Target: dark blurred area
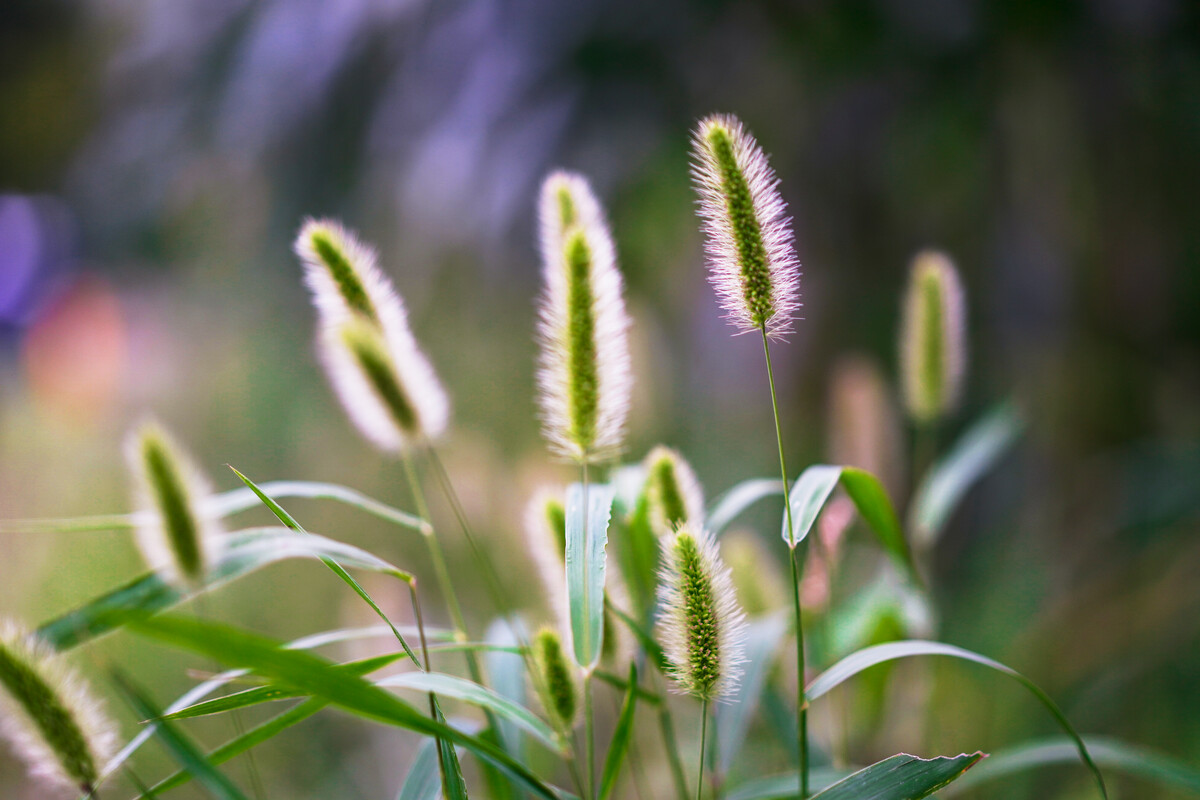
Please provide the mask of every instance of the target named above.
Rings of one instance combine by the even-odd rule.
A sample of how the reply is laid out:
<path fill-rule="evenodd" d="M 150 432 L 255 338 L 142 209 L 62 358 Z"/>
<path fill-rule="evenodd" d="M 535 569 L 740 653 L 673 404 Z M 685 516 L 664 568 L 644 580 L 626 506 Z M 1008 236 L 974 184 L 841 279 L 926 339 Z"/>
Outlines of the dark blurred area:
<path fill-rule="evenodd" d="M 632 461 L 662 440 L 693 461 L 711 499 L 742 478 L 770 476 L 777 465 L 759 344 L 730 334 L 706 282 L 688 169 L 689 130 L 712 110 L 737 113 L 771 155 L 793 215 L 803 270 L 803 316 L 789 342 L 774 349 L 792 471 L 829 457 L 830 375 L 848 353 L 869 359 L 896 385 L 896 324 L 910 257 L 932 245 L 956 259 L 968 293 L 970 366 L 963 410 L 938 433 L 941 447 L 994 402 L 1016 397 L 1031 422 L 1024 438 L 956 516 L 935 557 L 942 638 L 1012 663 L 1047 689 L 1083 731 L 1113 735 L 1200 763 L 1200 169 L 1200 6 L 1183 0 L 682 2 L 201 0 L 8 0 L 0 10 L 0 519 L 123 512 L 130 504 L 120 444 L 127 428 L 149 411 L 174 428 L 223 490 L 235 487 L 227 462 L 254 478 L 333 480 L 408 507 L 402 471 L 354 435 L 313 358 L 311 312 L 289 244 L 304 215 L 334 215 L 375 243 L 453 400 L 455 424 L 441 451 L 501 570 L 528 569 L 517 545 L 522 506 L 534 485 L 574 474 L 545 455 L 534 415 L 532 330 L 539 277 L 532 210 L 540 178 L 555 165 L 588 173 L 610 211 L 634 323 L 635 398 L 628 452 Z M 122 534 L 0 535 L 0 610 L 33 621 L 61 611 L 135 573 L 135 550 Z M 279 786 L 308 796 L 375 797 L 397 777 L 382 740 L 338 716 L 275 742 L 258 764 Z M 934 740 L 868 742 L 859 758 L 905 749 L 990 750 L 1054 728 L 1019 691 L 967 666 L 939 666 Z M 344 589 L 317 565 L 286 565 L 249 578 L 214 599 L 205 611 L 283 638 L 346 623 Z M 308 528 L 373 549 L 420 574 L 429 569 L 420 543 L 356 513 L 298 501 L 294 512 Z M 146 644 L 115 636 L 88 650 L 93 663 L 129 663 L 167 702 L 188 685 L 182 655 L 141 663 Z M 1017 798 L 1086 797 L 1086 774 L 1058 767 L 972 796 Z M 0 753 L 0 794 L 34 797 L 13 775 L 20 771 Z M 1154 787 L 1114 777 L 1120 797 L 1150 797 Z M 489 622 L 483 592 L 467 601 L 477 631 Z M 472 571 L 465 544 L 450 540 L 457 566 Z M 768 517 L 759 533 L 773 546 L 778 523 Z M 902 503 L 912 476 L 894 479 Z"/>

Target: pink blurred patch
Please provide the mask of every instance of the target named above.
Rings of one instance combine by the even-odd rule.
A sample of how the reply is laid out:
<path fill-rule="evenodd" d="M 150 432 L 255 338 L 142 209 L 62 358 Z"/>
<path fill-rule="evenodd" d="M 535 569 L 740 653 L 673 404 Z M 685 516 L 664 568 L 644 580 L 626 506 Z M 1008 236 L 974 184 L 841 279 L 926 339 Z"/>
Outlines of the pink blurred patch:
<path fill-rule="evenodd" d="M 107 282 L 95 275 L 83 275 L 46 307 L 36 321 L 28 328 L 21 347 L 21 357 L 31 395 L 42 410 L 77 424 L 93 425 L 109 414 L 119 399 L 127 362 L 128 340 L 127 329 L 117 297 Z"/>

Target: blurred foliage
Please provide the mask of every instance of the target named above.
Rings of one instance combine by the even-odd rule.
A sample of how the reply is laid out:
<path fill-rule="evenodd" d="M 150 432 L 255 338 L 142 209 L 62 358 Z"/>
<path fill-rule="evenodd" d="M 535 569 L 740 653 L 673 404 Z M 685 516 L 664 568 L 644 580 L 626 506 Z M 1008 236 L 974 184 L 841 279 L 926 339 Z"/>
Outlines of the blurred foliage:
<path fill-rule="evenodd" d="M 1015 395 L 1032 419 L 1029 435 L 952 521 L 933 564 L 944 639 L 1010 662 L 1046 687 L 1079 725 L 1200 761 L 1200 585 L 1200 213 L 1200 8 L 1182 0 L 992 0 L 637 1 L 225 0 L 9 0 L 0 11 L 0 479 L 0 518 L 122 511 L 128 503 L 119 440 L 140 413 L 154 409 L 189 443 L 223 489 L 237 484 L 220 465 L 232 462 L 254 479 L 301 478 L 342 482 L 404 506 L 409 500 L 398 469 L 363 445 L 340 414 L 312 357 L 311 316 L 288 243 L 303 214 L 336 214 L 377 244 L 454 399 L 456 427 L 443 454 L 497 561 L 512 574 L 527 568 L 516 538 L 523 502 L 538 481 L 569 479 L 538 442 L 532 397 L 535 185 L 552 165 L 588 172 L 609 205 L 629 290 L 637 380 L 630 459 L 662 440 L 688 454 L 712 498 L 741 478 L 772 474 L 774 453 L 756 342 L 729 336 L 705 282 L 686 155 L 693 120 L 715 109 L 739 113 L 771 154 L 793 213 L 804 274 L 804 322 L 776 356 L 793 468 L 827 458 L 828 385 L 835 362 L 847 352 L 865 353 L 893 376 L 899 295 L 911 254 L 933 244 L 956 257 L 969 295 L 971 360 L 964 412 L 940 433 L 940 446 L 993 401 Z M 0 609 L 38 620 L 132 573 L 134 550 L 120 536 L 0 536 Z M 378 796 L 403 766 L 371 756 L 395 744 L 331 716 L 265 751 L 259 765 L 285 788 L 338 785 L 339 796 Z M 990 750 L 1049 728 L 1016 692 L 952 664 L 935 670 L 941 707 L 929 748 Z M 286 637 L 338 623 L 344 593 L 316 567 L 285 565 L 234 588 L 205 609 Z M 366 546 L 422 575 L 424 551 L 378 522 L 312 503 L 294 509 L 305 527 Z M 185 685 L 181 658 L 136 659 L 143 646 L 117 637 L 94 650 L 96 662 L 119 661 L 161 698 Z M 1087 776 L 1069 769 L 979 792 L 979 797 L 1078 797 Z M 866 758 L 897 739 L 884 733 L 860 745 Z M 772 538 L 778 521 L 764 513 L 757 532 Z M 0 794 L 14 771 L 0 754 Z M 483 597 L 467 604 L 483 630 Z"/>

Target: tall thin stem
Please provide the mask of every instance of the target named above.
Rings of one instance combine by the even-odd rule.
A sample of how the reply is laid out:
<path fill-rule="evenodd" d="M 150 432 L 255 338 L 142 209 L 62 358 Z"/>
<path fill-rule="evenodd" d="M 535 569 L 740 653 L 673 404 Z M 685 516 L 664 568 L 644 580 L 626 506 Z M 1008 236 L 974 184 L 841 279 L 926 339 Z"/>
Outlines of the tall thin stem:
<path fill-rule="evenodd" d="M 796 546 L 791 546 L 791 561 L 796 637 L 796 658 L 798 681 L 797 704 L 797 747 L 799 763 L 799 795 L 802 799 L 808 797 L 809 784 L 807 734 L 807 705 L 804 694 L 805 674 L 805 663 L 802 613 L 800 599 L 800 586 L 801 570 L 797 560 Z M 791 509 L 788 475 L 785 458 L 776 390 L 769 348 L 769 340 L 764 326 L 761 332 L 771 397 L 784 494 L 785 514 L 789 533 L 794 531 Z"/>
<path fill-rule="evenodd" d="M 699 767 L 696 790 L 696 800 L 701 800 L 703 787 L 704 769 L 706 757 L 706 745 L 708 716 L 708 699 L 702 700 L 702 723 L 699 754 Z"/>
<path fill-rule="evenodd" d="M 408 582 L 413 610 L 418 629 L 423 664 L 417 665 L 426 673 L 431 672 L 431 665 L 422 611 L 417 590 L 416 578 Z M 449 779 L 441 737 L 436 737 L 436 744 L 439 772 L 441 778 L 443 793 L 449 796 L 450 792 Z M 435 722 L 441 722 L 435 694 L 429 691 L 428 698 L 431 717 Z"/>

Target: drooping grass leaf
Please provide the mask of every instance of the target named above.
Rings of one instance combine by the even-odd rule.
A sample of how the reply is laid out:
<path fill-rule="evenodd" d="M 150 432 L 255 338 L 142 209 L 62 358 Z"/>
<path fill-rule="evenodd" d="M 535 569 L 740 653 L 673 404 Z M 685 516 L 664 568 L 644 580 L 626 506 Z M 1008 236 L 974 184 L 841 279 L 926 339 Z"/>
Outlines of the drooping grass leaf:
<path fill-rule="evenodd" d="M 435 741 L 436 752 L 438 756 L 442 790 L 445 800 L 468 800 L 466 784 L 458 754 L 453 742 L 440 736 Z M 430 695 L 435 720 L 444 726 L 447 721 L 435 695 Z"/>
<path fill-rule="evenodd" d="M 573 649 L 576 663 L 586 670 L 593 669 L 602 653 L 605 586 L 607 532 L 614 492 L 611 486 L 601 484 L 588 486 L 586 499 L 583 484 L 572 484 L 567 490 L 566 517 L 566 580 Z"/>
<path fill-rule="evenodd" d="M 632 734 L 636 708 L 638 679 L 636 664 L 631 662 L 627 690 L 617 724 L 614 730 L 603 768 L 599 798 L 605 800 L 611 797 L 627 752 Z"/>
<path fill-rule="evenodd" d="M 814 465 L 805 470 L 792 488 L 789 500 L 791 506 L 794 529 L 789 532 L 785 513 L 782 526 L 782 535 L 785 542 L 793 548 L 806 538 L 824 506 L 839 483 L 854 504 L 860 515 L 881 543 L 884 549 L 915 582 L 920 582 L 904 533 L 893 505 L 882 485 L 876 477 L 859 468 L 825 465 Z"/>
<path fill-rule="evenodd" d="M 156 707 L 138 687 L 118 672 L 112 674 L 113 681 L 140 717 L 158 720 L 157 734 L 176 761 L 216 800 L 247 800 L 240 790 L 209 761 L 204 754 L 171 724 L 162 719 Z"/>
<path fill-rule="evenodd" d="M 274 481 L 262 484 L 260 490 L 274 498 L 296 498 L 333 500 L 353 507 L 403 527 L 423 532 L 429 524 L 419 517 L 390 506 L 350 488 L 336 484 L 298 481 Z M 146 511 L 123 514 L 96 515 L 76 518 L 11 520 L 0 521 L 0 532 L 12 533 L 90 532 L 132 529 L 150 516 Z M 224 518 L 256 507 L 261 503 L 259 497 L 249 489 L 237 489 L 209 497 L 201 506 Z"/>
<path fill-rule="evenodd" d="M 402 647 L 414 663 L 420 664 L 420 661 L 404 637 L 364 588 L 336 561 L 330 558 L 322 558 L 323 563 L 361 598 L 392 631 Z M 274 500 L 231 464 L 230 468 L 237 476 L 272 512 L 288 528 L 303 534 L 308 533 L 297 521 Z M 413 594 L 413 603 L 417 603 L 415 584 L 410 578 L 407 582 Z"/>
<path fill-rule="evenodd" d="M 728 700 L 718 705 L 716 710 L 717 768 L 720 774 L 728 773 L 744 742 L 752 719 L 757 708 L 763 687 L 780 641 L 789 628 L 787 614 L 777 613 L 749 621 L 747 628 L 745 662 L 741 679 Z"/>
<path fill-rule="evenodd" d="M 669 674 L 670 667 L 663 650 L 661 646 L 648 630 L 615 605 L 608 603 L 607 607 L 619 621 L 620 621 L 633 633 L 650 660 L 663 675 Z"/>
<path fill-rule="evenodd" d="M 1097 764 L 1167 786 L 1188 791 L 1200 797 L 1200 770 L 1178 759 L 1111 738 L 1089 736 L 1084 738 L 1090 753 Z M 976 786 L 1019 772 L 1044 766 L 1072 763 L 1078 760 L 1078 749 L 1073 741 L 1063 736 L 1018 745 L 993 754 L 975 769 L 943 793 L 947 797 L 953 796 Z"/>
<path fill-rule="evenodd" d="M 924 759 L 905 754 L 898 754 L 856 772 L 813 796 L 813 800 L 921 800 L 952 782 L 985 756 L 982 752 L 951 757 Z"/>
<path fill-rule="evenodd" d="M 197 620 L 174 617 L 158 616 L 127 620 L 130 631 L 218 660 L 252 670 L 263 676 L 325 700 L 363 718 L 443 738 L 461 745 L 508 774 L 537 796 L 555 800 L 555 793 L 531 772 L 496 746 L 478 737 L 466 734 L 419 712 L 412 706 L 360 677 L 347 674 L 329 661 L 301 651 L 282 649 L 277 642 L 231 627 Z"/>
<path fill-rule="evenodd" d="M 1017 681 L 1035 696 L 1050 713 L 1071 739 L 1081 760 L 1092 774 L 1102 797 L 1108 798 L 1103 777 L 1092 758 L 1084 741 L 1052 699 L 1034 683 L 1019 672 L 997 661 L 965 649 L 937 642 L 913 640 L 894 642 L 872 646 L 851 654 L 835 664 L 811 682 L 804 692 L 810 703 L 851 677 L 873 666 L 892 660 L 916 656 L 946 656 L 977 663 L 1007 675 Z"/>
<path fill-rule="evenodd" d="M 439 771 L 438 754 L 434 740 L 425 740 L 421 745 L 395 800 L 436 800 L 440 798 L 442 789 Z"/>
<path fill-rule="evenodd" d="M 361 549 L 314 534 L 298 536 L 288 528 L 245 529 L 228 535 L 220 559 L 213 567 L 199 590 L 182 590 L 170 585 L 153 573 L 141 577 L 41 626 L 37 633 L 45 641 L 59 650 L 68 649 L 112 630 L 113 621 L 122 618 L 113 612 L 126 611 L 154 612 L 163 610 L 204 592 L 210 591 L 267 565 L 287 559 L 334 559 L 349 566 L 406 578 L 408 573 Z"/>
<path fill-rule="evenodd" d="M 909 526 L 915 541 L 925 548 L 936 542 L 949 518 L 969 489 L 996 464 L 1018 438 L 1024 426 L 1024 421 L 1013 402 L 1006 402 L 992 410 L 968 429 L 945 456 L 936 462 L 923 478 L 914 495 Z"/>
<path fill-rule="evenodd" d="M 783 494 L 783 483 L 778 479 L 769 479 L 763 478 L 747 480 L 737 484 L 725 493 L 709 510 L 707 516 L 707 527 L 714 536 L 719 536 L 729 524 L 753 504 L 770 496 Z"/>
<path fill-rule="evenodd" d="M 441 673 L 427 672 L 408 672 L 386 677 L 376 682 L 377 687 L 402 688 L 434 693 L 466 702 L 491 711 L 518 726 L 536 738 L 553 751 L 564 752 L 564 745 L 549 726 L 526 708 L 502 697 L 492 690 L 468 680 Z"/>

